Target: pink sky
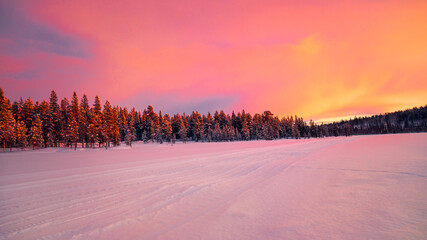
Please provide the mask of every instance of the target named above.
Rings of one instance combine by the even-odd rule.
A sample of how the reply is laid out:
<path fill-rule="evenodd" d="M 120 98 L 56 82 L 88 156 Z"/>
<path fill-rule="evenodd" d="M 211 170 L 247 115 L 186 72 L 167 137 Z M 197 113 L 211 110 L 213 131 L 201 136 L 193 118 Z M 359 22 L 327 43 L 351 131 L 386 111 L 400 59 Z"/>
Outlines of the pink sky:
<path fill-rule="evenodd" d="M 0 2 L 0 85 L 11 99 L 31 97 L 36 100 L 47 99 L 51 90 L 55 89 L 61 97 L 70 97 L 75 89 L 80 96 L 85 92 L 92 100 L 97 93 L 103 101 L 107 99 L 116 104 L 141 110 L 150 104 L 169 113 L 196 110 L 205 112 L 217 109 L 256 112 L 269 110 L 280 116 L 294 114 L 313 120 L 379 113 L 425 105 L 427 101 L 427 7 L 427 1 L 377 1 L 33 1 Z"/>

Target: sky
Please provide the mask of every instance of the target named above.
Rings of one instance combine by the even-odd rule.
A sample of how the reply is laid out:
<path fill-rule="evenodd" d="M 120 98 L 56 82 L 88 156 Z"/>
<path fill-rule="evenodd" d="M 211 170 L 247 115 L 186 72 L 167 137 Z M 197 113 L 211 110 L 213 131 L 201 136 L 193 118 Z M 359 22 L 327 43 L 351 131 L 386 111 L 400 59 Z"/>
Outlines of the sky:
<path fill-rule="evenodd" d="M 11 100 L 30 97 L 34 100 L 48 99 L 51 89 L 55 90 L 60 98 L 72 96 L 74 90 L 80 97 L 86 93 L 92 102 L 95 95 L 116 105 L 142 110 L 149 105 L 168 114 L 197 111 L 204 113 L 221 109 L 227 112 L 244 110 L 253 113 L 268 110 L 279 116 L 296 115 L 319 121 L 358 115 L 370 115 L 427 105 L 427 1 L 384 1 L 380 0 L 342 1 L 221 1 L 156 0 L 152 1 L 46 1 L 35 1 L 0 1 L 0 85 Z"/>

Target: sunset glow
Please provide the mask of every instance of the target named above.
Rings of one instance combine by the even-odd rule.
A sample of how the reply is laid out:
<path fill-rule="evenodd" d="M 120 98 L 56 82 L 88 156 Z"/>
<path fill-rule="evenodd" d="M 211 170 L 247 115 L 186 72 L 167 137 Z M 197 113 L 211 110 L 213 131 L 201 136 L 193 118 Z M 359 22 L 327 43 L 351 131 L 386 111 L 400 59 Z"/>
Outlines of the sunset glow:
<path fill-rule="evenodd" d="M 254 112 L 269 110 L 280 116 L 294 114 L 310 119 L 337 119 L 348 116 L 380 113 L 421 106 L 427 104 L 427 1 L 421 1 L 44 1 L 11 1 L 0 3 L 0 85 L 11 100 L 30 97 L 36 100 L 47 99 L 51 90 L 55 89 L 60 97 L 70 97 L 74 91 L 88 94 L 92 102 L 96 94 L 103 100 L 109 99 L 112 103 L 141 110 L 150 104 L 169 113 L 199 111 L 203 113 L 218 109 Z"/>

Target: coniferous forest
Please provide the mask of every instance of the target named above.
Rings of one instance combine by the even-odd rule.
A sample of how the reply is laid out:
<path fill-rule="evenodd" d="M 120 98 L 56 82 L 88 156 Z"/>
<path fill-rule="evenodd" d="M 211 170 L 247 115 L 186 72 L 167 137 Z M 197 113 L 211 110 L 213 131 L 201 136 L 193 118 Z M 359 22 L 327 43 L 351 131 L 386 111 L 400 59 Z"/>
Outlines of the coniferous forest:
<path fill-rule="evenodd" d="M 0 87 L 0 140 L 4 151 L 8 148 L 21 148 L 70 147 L 74 148 L 81 147 L 86 148 L 119 146 L 122 141 L 131 146 L 133 141 L 138 141 L 164 143 L 185 142 L 189 141 L 204 142 L 264 140 L 271 140 L 283 138 L 302 138 L 357 135 L 366 134 L 378 134 L 416 132 L 427 132 L 427 105 L 423 107 L 379 115 L 326 124 L 316 124 L 312 121 L 306 122 L 302 118 L 294 116 L 280 118 L 269 111 L 252 115 L 243 111 L 236 113 L 232 112 L 231 116 L 223 111 L 203 115 L 194 110 L 190 115 L 177 113 L 172 116 L 155 111 L 151 105 L 141 112 L 136 110 L 112 106 L 108 100 L 103 104 L 97 95 L 92 103 L 84 94 L 80 99 L 75 91 L 70 101 L 66 98 L 59 100 L 54 90 L 50 93 L 49 101 L 33 102 L 30 98 L 11 103 L 4 95 L 3 91 Z"/>

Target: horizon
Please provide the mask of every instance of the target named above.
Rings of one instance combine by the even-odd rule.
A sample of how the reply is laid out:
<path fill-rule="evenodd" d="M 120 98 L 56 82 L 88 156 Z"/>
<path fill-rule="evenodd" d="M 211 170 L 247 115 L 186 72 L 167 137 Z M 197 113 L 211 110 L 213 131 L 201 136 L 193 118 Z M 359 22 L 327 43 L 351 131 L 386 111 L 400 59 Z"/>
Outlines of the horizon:
<path fill-rule="evenodd" d="M 281 116 L 267 109 L 259 112 L 250 112 L 245 110 L 245 109 L 225 111 L 224 109 L 214 109 L 213 111 L 201 112 L 197 110 L 193 110 L 188 112 L 166 112 L 159 108 L 150 104 L 140 109 L 132 106 L 123 106 L 112 103 L 109 99 L 100 99 L 101 103 L 101 107 L 104 108 L 105 101 L 109 101 L 113 107 L 125 108 L 129 111 L 134 108 L 136 112 L 144 112 L 147 108 L 149 106 L 153 107 L 155 113 L 162 112 L 163 115 L 167 114 L 171 117 L 176 114 L 183 115 L 191 115 L 192 112 L 197 112 L 202 115 L 206 115 L 210 113 L 212 116 L 217 111 L 224 111 L 225 115 L 231 116 L 233 112 L 236 114 L 244 111 L 248 114 L 254 115 L 255 114 L 261 114 L 266 111 L 270 111 L 274 116 L 280 119 L 288 117 L 302 117 L 295 114 L 286 114 Z M 303 118 L 304 122 L 308 123 L 311 121 L 318 125 L 334 123 L 338 123 L 342 121 L 350 121 L 356 118 L 368 118 L 373 117 L 379 115 L 383 115 L 390 114 L 396 112 L 410 110 L 417 108 L 421 108 L 427 106 L 426 104 L 418 106 L 414 106 L 409 108 L 395 110 L 393 111 L 376 113 L 361 115 L 353 115 L 340 117 L 324 118 L 316 120 Z M 85 94 L 88 98 L 90 108 L 93 108 L 94 100 L 96 95 L 92 98 L 88 96 L 84 92 L 81 96 L 75 91 L 72 92 L 76 92 L 79 102 Z M 26 97 L 21 96 L 22 100 L 25 102 L 26 99 L 31 98 L 34 104 L 39 103 L 43 101 L 49 102 L 49 98 L 43 98 L 39 100 L 35 100 L 30 97 L 25 98 Z M 62 99 L 67 98 L 70 102 L 73 96 L 65 96 L 61 97 L 57 95 L 59 104 Z M 4 93 L 6 97 L 10 100 L 11 104 L 20 100 L 13 100 L 7 97 L 7 93 Z"/>
<path fill-rule="evenodd" d="M 296 2 L 290 1 L 209 2 L 175 1 L 158 2 L 154 1 L 109 3 L 98 1 L 83 4 L 79 1 L 65 2 L 47 1 L 27 2 L 0 2 L 0 85 L 11 102 L 30 97 L 34 102 L 48 99 L 51 90 L 55 89 L 59 99 L 71 97 L 74 90 L 81 97 L 86 93 L 91 104 L 97 94 L 103 104 L 107 99 L 114 105 L 142 111 L 149 105 L 168 114 L 197 111 L 203 114 L 221 110 L 228 113 L 244 110 L 252 114 L 268 110 L 280 117 L 295 115 L 317 122 L 327 119 L 339 120 L 359 116 L 369 116 L 424 106 L 427 102 L 427 31 L 422 23 L 427 22 L 427 3 L 422 1 L 365 1 L 356 3 L 335 1 L 320 3 L 313 1 Z"/>

